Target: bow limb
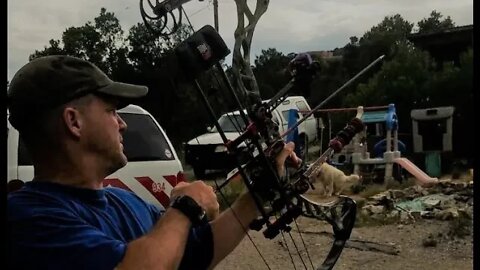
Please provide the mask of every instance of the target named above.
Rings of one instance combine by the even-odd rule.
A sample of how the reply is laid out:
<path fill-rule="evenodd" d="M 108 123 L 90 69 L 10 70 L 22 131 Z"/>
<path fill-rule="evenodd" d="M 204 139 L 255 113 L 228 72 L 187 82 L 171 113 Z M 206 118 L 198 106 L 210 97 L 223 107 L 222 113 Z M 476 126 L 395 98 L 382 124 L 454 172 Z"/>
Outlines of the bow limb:
<path fill-rule="evenodd" d="M 342 252 L 348 239 L 349 239 L 354 226 L 356 215 L 356 205 L 355 201 L 348 197 L 342 196 L 338 197 L 335 201 L 328 203 L 318 203 L 311 200 L 302 195 L 297 197 L 297 203 L 303 210 L 303 216 L 327 221 L 332 227 L 334 234 L 334 242 L 327 256 L 322 263 L 317 269 L 320 270 L 328 270 L 332 269 Z"/>

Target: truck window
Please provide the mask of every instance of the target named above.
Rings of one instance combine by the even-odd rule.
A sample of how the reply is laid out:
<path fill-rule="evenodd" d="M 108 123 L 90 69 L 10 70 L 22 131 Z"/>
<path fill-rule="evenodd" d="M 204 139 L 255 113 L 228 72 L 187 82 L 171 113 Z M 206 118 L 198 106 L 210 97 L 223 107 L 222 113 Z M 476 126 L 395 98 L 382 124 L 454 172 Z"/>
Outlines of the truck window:
<path fill-rule="evenodd" d="M 246 126 L 244 121 L 241 116 L 242 115 L 236 114 L 229 114 L 225 115 L 222 115 L 218 121 L 220 126 L 224 132 L 239 132 L 245 130 Z"/>
<path fill-rule="evenodd" d="M 127 124 L 127 130 L 123 133 L 124 145 L 124 151 L 129 161 L 142 161 L 165 160 L 173 160 L 175 159 L 166 139 L 163 135 L 161 131 L 149 115 L 122 113 L 118 113 Z"/>
<path fill-rule="evenodd" d="M 299 111 L 302 111 L 302 115 L 304 115 L 308 113 L 308 111 L 310 111 L 309 107 L 307 105 L 304 101 L 298 101 L 295 103 Z"/>
<path fill-rule="evenodd" d="M 284 110 L 283 112 L 282 110 L 282 115 L 285 120 L 285 124 L 288 123 L 290 110 Z M 297 121 L 299 118 L 298 112 L 297 111 Z"/>

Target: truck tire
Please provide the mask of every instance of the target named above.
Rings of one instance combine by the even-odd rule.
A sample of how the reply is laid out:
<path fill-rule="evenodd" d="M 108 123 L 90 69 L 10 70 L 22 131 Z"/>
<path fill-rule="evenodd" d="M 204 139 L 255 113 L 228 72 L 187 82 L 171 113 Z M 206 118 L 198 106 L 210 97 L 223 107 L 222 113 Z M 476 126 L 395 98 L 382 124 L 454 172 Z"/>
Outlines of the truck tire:
<path fill-rule="evenodd" d="M 193 170 L 194 174 L 197 179 L 204 179 L 206 175 L 205 172 L 205 168 L 203 168 L 203 167 L 199 165 L 195 165 L 194 167 L 193 165 Z"/>

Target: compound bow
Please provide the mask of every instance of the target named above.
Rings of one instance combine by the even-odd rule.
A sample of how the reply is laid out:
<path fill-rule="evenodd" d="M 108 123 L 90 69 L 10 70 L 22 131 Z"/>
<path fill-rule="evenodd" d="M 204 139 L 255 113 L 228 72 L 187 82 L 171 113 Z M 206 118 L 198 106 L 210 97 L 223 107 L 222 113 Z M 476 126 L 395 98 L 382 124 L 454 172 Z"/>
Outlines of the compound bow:
<path fill-rule="evenodd" d="M 290 233 L 291 225 L 300 215 L 326 221 L 332 226 L 335 239 L 326 259 L 315 269 L 332 269 L 339 257 L 352 231 L 356 215 L 356 202 L 349 197 L 340 196 L 330 203 L 319 203 L 305 197 L 305 192 L 314 187 L 310 181 L 311 174 L 334 153 L 339 151 L 352 140 L 355 134 L 363 130 L 363 123 L 357 118 L 352 119 L 329 143 L 329 148 L 314 162 L 308 167 L 304 163 L 300 168 L 288 170 L 286 177 L 279 177 L 274 165 L 275 158 L 284 147 L 284 137 L 335 95 L 383 58 L 383 55 L 377 59 L 351 79 L 284 133 L 280 135 L 278 126 L 272 119 L 272 111 L 286 98 L 288 90 L 300 83 L 305 86 L 305 78 L 311 78 L 312 71 L 318 70 L 318 65 L 308 57 L 301 55 L 293 60 L 289 68 L 293 76 L 289 83 L 278 92 L 268 103 L 261 101 L 258 87 L 250 65 L 250 47 L 254 29 L 259 19 L 268 7 L 269 0 L 257 0 L 255 12 L 251 12 L 245 0 L 235 0 L 237 5 L 238 23 L 235 33 L 235 42 L 232 65 L 236 90 L 232 86 L 220 63 L 230 52 L 219 34 L 209 25 L 202 28 L 177 46 L 175 52 L 183 72 L 194 82 L 199 94 L 228 150 L 229 154 L 237 160 L 237 173 L 241 175 L 259 210 L 261 216 L 250 224 L 250 229 L 261 230 L 266 238 L 272 239 L 282 232 Z M 206 96 L 196 78 L 199 74 L 216 65 L 234 99 L 246 127 L 236 139 L 232 140 L 227 139 Z M 160 20 L 165 24 L 173 9 L 181 9 L 181 5 L 190 0 L 166 0 L 154 6 L 147 0 L 156 17 L 147 16 L 143 7 L 143 0 L 140 0 L 141 13 L 146 25 L 149 20 Z M 231 177 L 216 189 L 222 196 L 221 190 L 233 177 Z M 244 21 L 246 17 L 250 23 L 245 27 Z M 170 32 L 158 35 L 169 35 Z M 242 103 L 237 95 L 241 95 Z"/>

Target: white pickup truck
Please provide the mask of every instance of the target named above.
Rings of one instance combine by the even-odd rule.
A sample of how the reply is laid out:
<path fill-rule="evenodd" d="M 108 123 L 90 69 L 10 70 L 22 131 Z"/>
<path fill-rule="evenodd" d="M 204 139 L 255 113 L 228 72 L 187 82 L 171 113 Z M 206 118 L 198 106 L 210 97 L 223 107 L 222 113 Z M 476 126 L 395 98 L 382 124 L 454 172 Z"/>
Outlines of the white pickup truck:
<path fill-rule="evenodd" d="M 124 151 L 129 161 L 126 166 L 104 179 L 103 186 L 113 186 L 132 191 L 145 200 L 156 205 L 162 209 L 168 207 L 170 193 L 173 187 L 179 182 L 184 180 L 182 165 L 168 137 L 162 128 L 149 112 L 138 106 L 130 105 L 117 112 L 127 124 L 129 128 L 123 133 L 124 145 Z M 24 182 L 32 180 L 34 172 L 30 157 L 16 129 L 7 121 L 7 185 L 8 191 L 13 191 L 23 186 Z"/>
<path fill-rule="evenodd" d="M 187 142 L 185 146 L 185 162 L 192 166 L 194 173 L 197 178 L 204 178 L 206 170 L 218 169 L 225 170 L 229 170 L 235 167 L 235 161 L 231 159 L 221 138 L 215 127 L 208 128 L 208 132 L 197 137 Z M 289 96 L 272 112 L 272 120 L 278 124 L 280 134 L 288 129 L 288 125 L 289 113 L 291 109 L 298 110 L 301 114 L 305 112 L 309 112 L 311 109 L 304 96 Z M 244 130 L 245 127 L 244 122 L 241 118 L 239 111 L 223 114 L 218 121 L 228 140 L 233 140 L 240 135 L 239 130 Z M 299 139 L 297 143 L 303 143 L 302 147 L 302 151 L 308 153 L 308 144 L 312 142 L 316 139 L 317 129 L 317 120 L 312 114 L 309 118 L 299 125 L 298 129 Z"/>

